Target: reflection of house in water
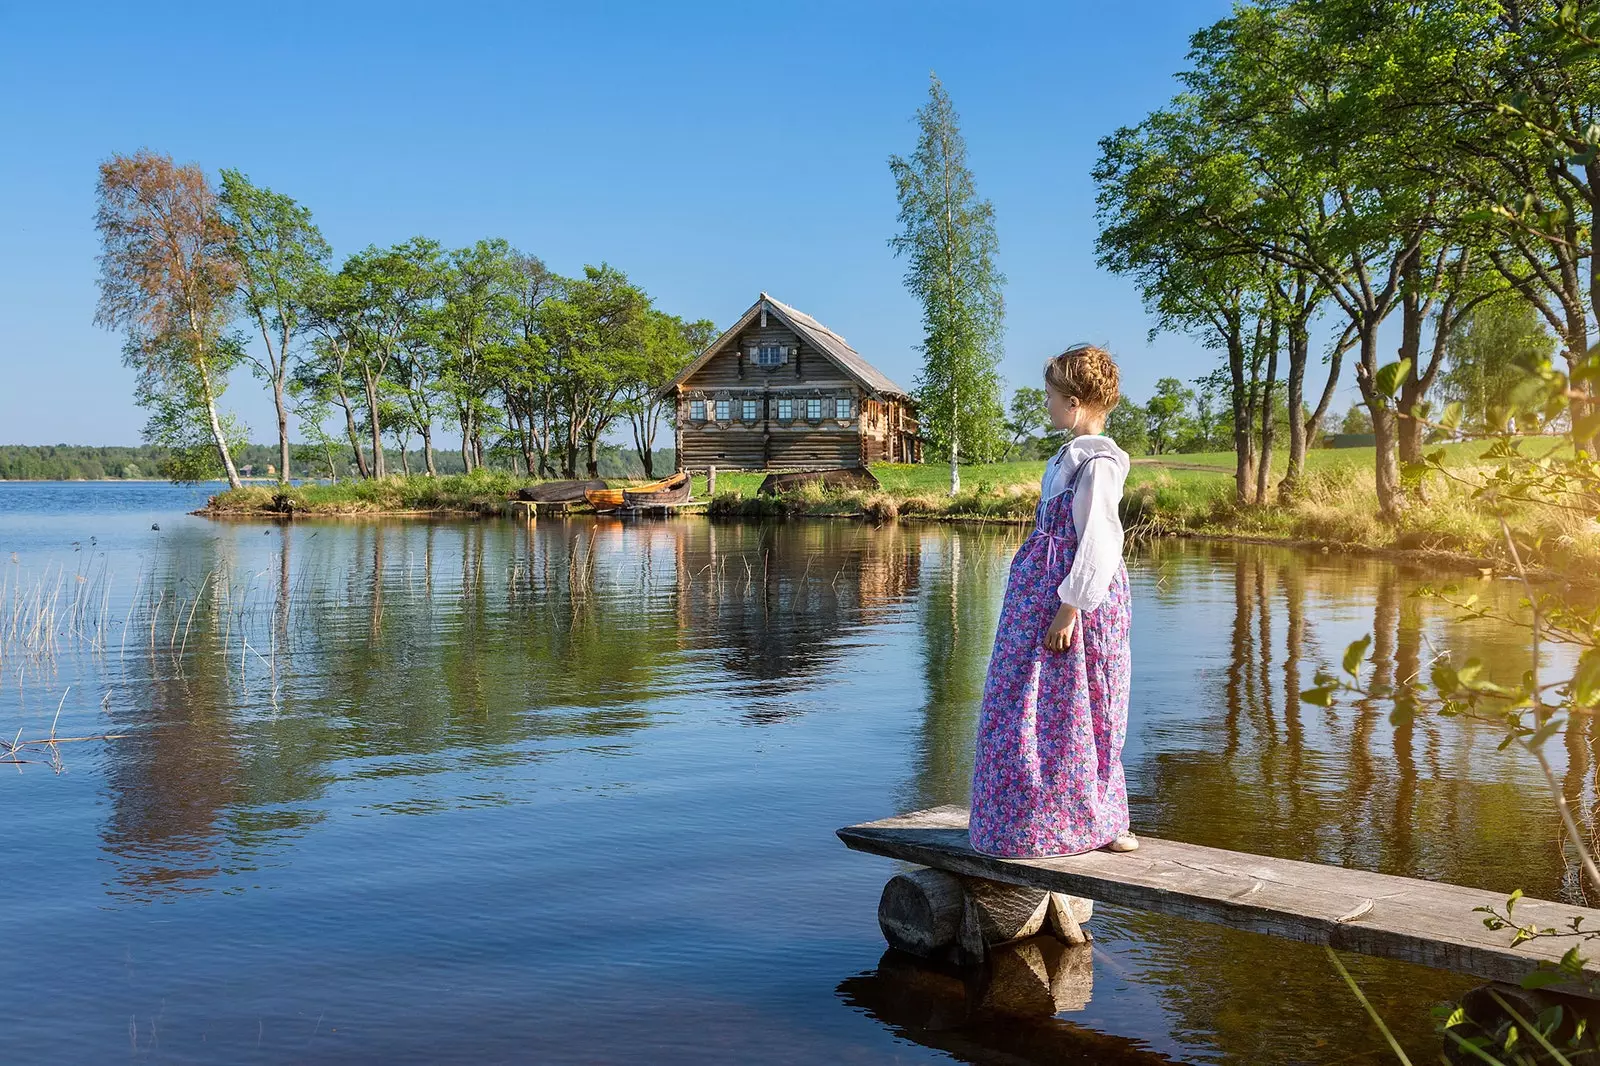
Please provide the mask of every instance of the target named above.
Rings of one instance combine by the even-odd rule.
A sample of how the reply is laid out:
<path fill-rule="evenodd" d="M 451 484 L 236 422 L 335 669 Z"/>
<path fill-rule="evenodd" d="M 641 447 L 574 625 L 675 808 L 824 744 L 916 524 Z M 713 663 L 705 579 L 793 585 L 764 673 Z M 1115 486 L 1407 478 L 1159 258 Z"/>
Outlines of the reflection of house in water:
<path fill-rule="evenodd" d="M 798 684 L 838 659 L 850 635 L 893 618 L 916 592 L 920 556 L 917 538 L 895 528 L 852 523 L 795 523 L 756 525 L 695 522 L 670 525 L 675 544 L 678 628 L 686 647 L 713 649 L 729 672 L 753 680 L 779 683 L 763 690 L 765 695 L 781 695 L 783 684 Z"/>

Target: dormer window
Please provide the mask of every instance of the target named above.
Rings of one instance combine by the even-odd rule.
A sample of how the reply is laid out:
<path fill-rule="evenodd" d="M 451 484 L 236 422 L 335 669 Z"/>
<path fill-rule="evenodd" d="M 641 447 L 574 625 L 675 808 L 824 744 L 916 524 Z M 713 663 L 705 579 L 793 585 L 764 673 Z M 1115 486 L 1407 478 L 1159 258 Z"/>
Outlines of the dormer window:
<path fill-rule="evenodd" d="M 750 359 L 755 365 L 763 367 L 775 367 L 783 365 L 787 360 L 788 348 L 784 346 L 763 344 L 758 346 L 752 346 L 750 350 Z"/>

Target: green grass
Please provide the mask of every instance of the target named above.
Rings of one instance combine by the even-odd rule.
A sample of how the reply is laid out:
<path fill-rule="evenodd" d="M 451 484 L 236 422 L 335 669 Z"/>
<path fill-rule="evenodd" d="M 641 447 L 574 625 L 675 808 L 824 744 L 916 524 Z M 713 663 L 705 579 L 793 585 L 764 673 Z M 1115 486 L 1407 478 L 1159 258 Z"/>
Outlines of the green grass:
<path fill-rule="evenodd" d="M 1286 457 L 1276 456 L 1270 482 L 1273 502 L 1261 507 L 1235 504 L 1232 453 L 1181 454 L 1135 459 L 1128 481 L 1123 508 L 1125 525 L 1137 536 L 1184 535 L 1246 537 L 1364 549 L 1404 549 L 1453 554 L 1503 564 L 1508 559 L 1497 523 L 1471 497 L 1471 487 L 1431 474 L 1424 483 L 1424 495 L 1394 525 L 1380 521 L 1372 471 L 1374 450 L 1362 448 L 1310 451 L 1299 497 L 1284 505 L 1275 500 Z M 715 515 L 760 518 L 801 516 L 1029 522 L 1036 508 L 1044 461 L 962 467 L 962 494 L 948 495 L 948 466 L 881 464 L 873 468 L 881 489 L 826 491 L 813 483 L 772 499 L 756 496 L 764 473 L 721 472 L 709 510 Z M 437 478 L 414 476 L 289 488 L 254 485 L 217 495 L 212 504 L 214 513 L 246 515 L 282 513 L 286 499 L 298 514 L 309 516 L 390 513 L 499 513 L 512 490 L 532 482 L 503 473 L 481 472 Z M 1580 516 L 1531 506 L 1512 521 L 1525 557 L 1549 569 L 1592 568 L 1600 559 L 1600 530 Z M 1444 445 L 1446 466 L 1470 482 L 1489 468 L 1481 461 L 1487 442 Z M 694 476 L 694 495 L 708 497 L 705 475 Z M 1525 450 L 1540 455 L 1541 442 Z M 1545 451 L 1561 449 L 1553 440 Z"/>
<path fill-rule="evenodd" d="M 275 485 L 250 485 L 213 496 L 209 509 L 220 514 L 283 513 L 286 500 L 297 513 L 316 515 L 347 515 L 418 512 L 498 513 L 510 492 L 529 481 L 503 472 L 479 470 L 471 473 L 430 478 L 424 475 L 392 476 L 377 480 L 357 480 L 283 487 Z"/>

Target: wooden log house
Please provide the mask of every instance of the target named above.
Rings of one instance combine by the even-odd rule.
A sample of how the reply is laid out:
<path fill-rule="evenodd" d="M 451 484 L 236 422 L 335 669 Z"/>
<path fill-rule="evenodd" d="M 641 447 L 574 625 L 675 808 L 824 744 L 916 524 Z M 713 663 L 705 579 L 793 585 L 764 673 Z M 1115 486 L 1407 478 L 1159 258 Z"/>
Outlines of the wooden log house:
<path fill-rule="evenodd" d="M 844 339 L 813 318 L 762 293 L 757 302 L 660 392 L 675 401 L 677 470 L 824 470 L 862 466 L 874 462 L 921 462 L 923 442 L 910 395 L 861 357 Z"/>

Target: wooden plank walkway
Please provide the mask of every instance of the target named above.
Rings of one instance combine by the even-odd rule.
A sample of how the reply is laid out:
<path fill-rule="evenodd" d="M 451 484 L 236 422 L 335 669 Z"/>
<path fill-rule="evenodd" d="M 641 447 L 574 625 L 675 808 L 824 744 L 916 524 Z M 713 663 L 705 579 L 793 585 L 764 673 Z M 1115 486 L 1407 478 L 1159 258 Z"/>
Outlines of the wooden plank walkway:
<path fill-rule="evenodd" d="M 1474 907 L 1491 906 L 1503 913 L 1506 894 L 1428 881 L 1223 850 L 1141 836 L 1140 850 L 1124 854 L 1099 851 L 1073 857 L 1023 860 L 993 858 L 972 850 L 968 841 L 966 808 L 941 807 L 837 830 L 840 838 L 852 849 L 988 880 L 1061 892 L 1106 903 L 1192 919 L 1378 957 L 1400 960 L 1512 984 L 1545 962 L 1554 963 L 1579 940 L 1572 936 L 1535 939 L 1512 948 L 1513 929 L 1488 930 Z M 1573 918 L 1582 916 L 1584 929 L 1600 930 L 1600 910 L 1526 898 L 1517 902 L 1513 916 L 1519 921 L 1566 932 Z M 1585 967 L 1586 977 L 1600 978 L 1599 958 Z M 1600 956 L 1599 944 L 1579 947 L 1582 954 Z M 1561 991 L 1600 998 L 1575 986 L 1561 986 Z"/>

